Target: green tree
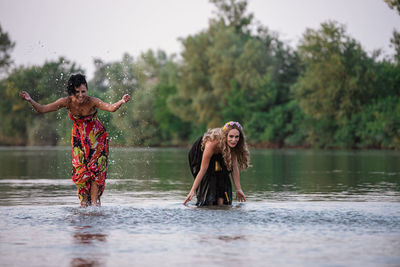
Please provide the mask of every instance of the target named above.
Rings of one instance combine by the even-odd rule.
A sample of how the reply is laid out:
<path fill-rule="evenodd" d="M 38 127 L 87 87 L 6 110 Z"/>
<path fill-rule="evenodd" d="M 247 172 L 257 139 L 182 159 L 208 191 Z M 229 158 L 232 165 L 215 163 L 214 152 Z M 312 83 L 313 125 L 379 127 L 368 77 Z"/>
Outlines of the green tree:
<path fill-rule="evenodd" d="M 400 1 L 398 0 L 384 0 L 388 5 L 391 9 L 393 9 L 397 10 L 397 11 L 400 15 Z"/>
<path fill-rule="evenodd" d="M 0 114 L 2 118 L 0 130 L 0 143 L 4 145 L 16 144 L 23 145 L 54 145 L 60 142 L 65 143 L 67 138 L 70 134 L 71 125 L 66 129 L 66 124 L 63 120 L 68 120 L 65 110 L 60 111 L 43 115 L 38 114 L 30 108 L 28 104 L 19 98 L 18 93 L 23 90 L 29 91 L 32 97 L 40 103 L 46 103 L 54 101 L 58 98 L 66 95 L 65 88 L 70 74 L 81 71 L 76 65 L 61 57 L 58 61 L 45 62 L 43 66 L 21 67 L 13 70 L 7 78 L 0 81 Z"/>
<path fill-rule="evenodd" d="M 254 17 L 252 13 L 248 14 L 246 13 L 247 9 L 247 1 L 243 0 L 210 0 L 210 2 L 214 4 L 217 8 L 217 19 L 224 22 L 224 25 L 234 28 L 237 33 L 245 33 L 250 34 L 250 28 L 248 27 L 251 23 Z"/>
<path fill-rule="evenodd" d="M 176 86 L 178 70 L 177 64 L 174 61 L 174 56 L 168 57 L 165 52 L 161 51 L 156 52 L 149 50 L 139 56 L 136 60 L 128 54 L 124 55 L 121 61 L 106 63 L 99 60 L 96 61 L 96 67 L 95 76 L 92 82 L 94 87 L 107 88 L 107 90 L 103 89 L 105 99 L 109 99 L 114 101 L 120 98 L 124 93 L 128 93 L 132 95 L 132 100 L 128 105 L 124 105 L 118 113 L 112 114 L 110 118 L 104 118 L 111 124 L 108 128 L 114 144 L 129 145 L 165 145 L 176 144 L 187 135 L 189 127 L 169 111 L 167 104 L 168 98 L 176 92 Z"/>
<path fill-rule="evenodd" d="M 163 64 L 156 64 L 160 67 L 158 73 L 158 82 L 153 91 L 154 93 L 154 101 L 153 103 L 154 117 L 159 127 L 159 134 L 161 137 L 163 144 L 170 145 L 180 144 L 182 141 L 187 140 L 190 134 L 191 123 L 187 122 L 183 122 L 180 118 L 172 113 L 168 106 L 169 99 L 177 94 L 177 85 L 179 81 L 179 66 L 174 60 L 174 56 L 173 56 L 167 60 L 163 60 Z"/>
<path fill-rule="evenodd" d="M 169 103 L 169 107 L 173 113 L 185 121 L 190 122 L 197 122 L 194 126 L 194 132 L 201 132 L 206 128 L 220 126 L 223 120 L 222 115 L 222 110 L 227 101 L 227 97 L 232 91 L 231 85 L 233 81 L 236 72 L 235 63 L 236 59 L 241 55 L 244 43 L 248 38 L 249 26 L 252 15 L 244 16 L 247 3 L 244 1 L 212 1 L 217 7 L 219 12 L 216 19 L 212 20 L 208 30 L 199 33 L 181 40 L 184 47 L 182 54 L 183 62 L 181 70 L 181 80 L 178 86 L 178 93 L 170 98 Z"/>
<path fill-rule="evenodd" d="M 310 141 L 321 146 L 331 146 L 335 144 L 335 132 L 339 129 L 346 129 L 346 144 L 340 141 L 343 146 L 352 147 L 357 143 L 356 128 L 352 119 L 353 114 L 362 112 L 363 108 L 377 93 L 375 89 L 377 77 L 375 73 L 376 65 L 373 59 L 369 57 L 358 42 L 346 34 L 344 26 L 334 22 L 321 23 L 321 29 L 317 30 L 307 29 L 300 43 L 298 50 L 302 61 L 306 69 L 293 87 L 293 91 L 302 109 L 315 120 L 324 121 L 319 123 L 320 127 L 312 127 L 309 136 L 319 137 Z M 325 140 L 320 138 L 326 136 Z"/>
<path fill-rule="evenodd" d="M 88 87 L 92 89 L 100 94 L 102 94 L 106 93 L 108 86 L 107 72 L 106 71 L 109 66 L 103 62 L 104 61 L 99 58 L 95 58 L 93 62 L 95 69 L 93 78 L 89 81 L 88 82 Z"/>
<path fill-rule="evenodd" d="M 4 74 L 5 71 L 11 64 L 13 62 L 10 54 L 13 49 L 15 45 L 15 42 L 11 41 L 9 37 L 7 32 L 4 32 L 0 24 L 0 75 Z"/>
<path fill-rule="evenodd" d="M 393 36 L 390 41 L 395 50 L 396 53 L 395 58 L 397 61 L 399 65 L 400 63 L 400 32 L 398 32 L 395 28 L 393 31 Z M 388 6 L 392 9 L 398 10 L 397 11 L 400 16 L 400 1 L 398 0 L 384 0 L 388 5 Z"/>
<path fill-rule="evenodd" d="M 364 147 L 371 148 L 379 148 L 400 149 L 400 98 L 395 96 L 388 97 L 374 100 L 366 107 L 365 112 L 355 115 L 355 120 L 359 121 L 362 126 L 357 129 L 360 140 Z"/>
<path fill-rule="evenodd" d="M 345 27 L 334 22 L 321 23 L 321 29 L 317 31 L 308 28 L 300 43 L 299 50 L 302 61 L 306 66 L 306 70 L 303 74 L 294 88 L 296 96 L 300 101 L 300 104 L 305 111 L 316 118 L 327 117 L 331 117 L 339 119 L 350 115 L 359 110 L 363 103 L 368 102 L 373 93 L 373 83 L 376 78 L 372 68 L 373 62 L 362 49 L 360 44 L 345 34 Z"/>
<path fill-rule="evenodd" d="M 249 125 L 246 131 L 250 137 L 264 138 L 267 136 L 259 133 L 265 131 L 259 124 L 264 123 L 257 119 L 269 112 L 277 105 L 288 103 L 293 99 L 290 93 L 290 86 L 296 81 L 299 71 L 299 61 L 296 53 L 279 41 L 278 36 L 272 33 L 266 28 L 260 27 L 253 33 L 253 15 L 246 13 L 247 1 L 211 1 L 217 6 L 217 17 L 211 20 L 208 29 L 197 34 L 181 40 L 184 48 L 182 55 L 183 60 L 177 94 L 170 97 L 169 102 L 169 108 L 175 115 L 188 122 L 196 122 L 192 129 L 194 133 L 199 134 L 207 128 L 221 126 L 226 120 L 236 120 Z M 278 138 L 283 139 L 289 136 L 290 132 L 286 132 Z M 289 115 L 288 120 L 293 116 Z"/>
<path fill-rule="evenodd" d="M 400 32 L 399 32 L 395 30 L 393 32 L 393 36 L 390 41 L 395 50 L 396 54 L 395 53 L 395 58 L 398 64 L 400 64 Z"/>

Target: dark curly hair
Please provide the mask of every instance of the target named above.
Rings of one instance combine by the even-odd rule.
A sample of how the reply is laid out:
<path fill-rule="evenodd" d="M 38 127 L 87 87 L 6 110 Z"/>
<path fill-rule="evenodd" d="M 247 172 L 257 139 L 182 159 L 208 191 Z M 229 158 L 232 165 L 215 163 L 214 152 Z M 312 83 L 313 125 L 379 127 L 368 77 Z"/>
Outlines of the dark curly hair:
<path fill-rule="evenodd" d="M 70 77 L 67 84 L 67 89 L 68 95 L 75 95 L 75 88 L 77 88 L 81 86 L 83 84 L 88 88 L 87 82 L 85 76 L 81 74 L 74 74 L 70 76 Z"/>

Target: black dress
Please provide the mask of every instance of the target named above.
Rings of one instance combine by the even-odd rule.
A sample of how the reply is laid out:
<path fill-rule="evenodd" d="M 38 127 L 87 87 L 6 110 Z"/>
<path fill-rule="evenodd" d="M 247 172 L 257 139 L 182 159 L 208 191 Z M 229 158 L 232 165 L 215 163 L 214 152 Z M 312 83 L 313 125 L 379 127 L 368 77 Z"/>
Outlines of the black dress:
<path fill-rule="evenodd" d="M 223 159 L 222 154 L 216 154 L 211 157 L 209 165 L 207 170 L 196 191 L 197 201 L 196 205 L 198 206 L 213 205 L 217 205 L 217 198 L 223 198 L 226 205 L 232 205 L 232 186 L 229 173 L 226 167 Z M 202 137 L 199 137 L 192 146 L 189 152 L 189 163 L 191 172 L 195 179 L 200 169 L 203 153 L 201 149 Z"/>

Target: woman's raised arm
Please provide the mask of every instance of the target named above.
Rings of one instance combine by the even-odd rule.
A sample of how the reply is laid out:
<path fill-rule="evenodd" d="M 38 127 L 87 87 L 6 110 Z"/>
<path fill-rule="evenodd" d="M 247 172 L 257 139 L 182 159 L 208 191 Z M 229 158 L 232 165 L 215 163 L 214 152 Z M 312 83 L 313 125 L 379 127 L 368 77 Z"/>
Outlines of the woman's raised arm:
<path fill-rule="evenodd" d="M 54 102 L 44 105 L 42 105 L 33 100 L 30 96 L 26 91 L 21 91 L 19 94 L 20 98 L 26 101 L 31 103 L 32 107 L 39 113 L 46 113 L 59 110 L 61 108 L 66 107 L 66 104 L 67 98 L 61 98 L 57 100 Z"/>
<path fill-rule="evenodd" d="M 112 104 L 106 103 L 101 100 L 97 98 L 94 98 L 94 102 L 96 107 L 102 110 L 110 112 L 114 112 L 118 110 L 122 105 L 122 104 L 127 103 L 130 99 L 130 95 L 126 94 L 117 102 Z"/>

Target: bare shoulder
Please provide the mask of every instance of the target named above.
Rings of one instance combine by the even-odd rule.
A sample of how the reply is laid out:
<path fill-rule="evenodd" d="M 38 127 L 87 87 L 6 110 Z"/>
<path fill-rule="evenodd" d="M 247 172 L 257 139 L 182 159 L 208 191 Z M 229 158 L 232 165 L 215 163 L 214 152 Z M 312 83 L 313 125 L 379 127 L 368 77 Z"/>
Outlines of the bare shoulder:
<path fill-rule="evenodd" d="M 90 108 L 97 107 L 98 107 L 101 102 L 102 102 L 99 98 L 90 96 L 88 96 L 87 104 Z"/>
<path fill-rule="evenodd" d="M 67 106 L 67 105 L 69 101 L 69 97 L 61 97 L 63 98 L 58 98 L 60 99 L 56 100 L 56 104 L 57 102 L 58 104 L 63 106 Z"/>
<path fill-rule="evenodd" d="M 57 100 L 57 101 L 62 102 L 67 102 L 69 98 L 67 95 L 66 97 L 62 97 Z"/>
<path fill-rule="evenodd" d="M 208 150 L 213 152 L 213 153 L 217 151 L 218 149 L 218 145 L 219 141 L 217 140 L 209 140 L 211 141 L 207 141 L 205 145 L 205 150 Z"/>
<path fill-rule="evenodd" d="M 103 101 L 100 99 L 96 97 L 89 96 L 89 103 L 96 106 L 97 107 L 99 107 L 99 105 L 104 104 L 105 104 L 104 101 Z"/>
<path fill-rule="evenodd" d="M 100 101 L 100 99 L 96 97 L 91 96 L 87 96 L 88 98 L 88 102 L 91 103 L 98 103 L 96 102 Z"/>

